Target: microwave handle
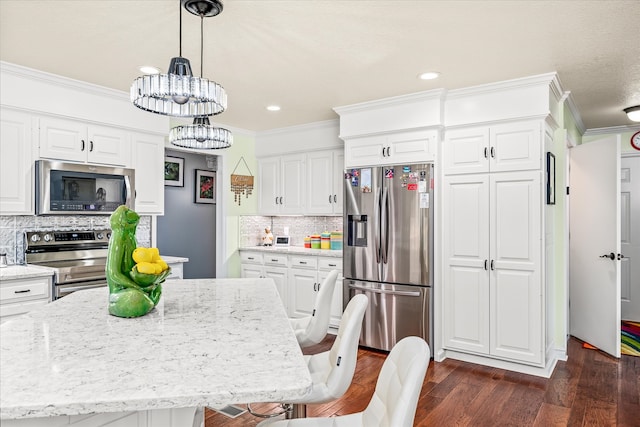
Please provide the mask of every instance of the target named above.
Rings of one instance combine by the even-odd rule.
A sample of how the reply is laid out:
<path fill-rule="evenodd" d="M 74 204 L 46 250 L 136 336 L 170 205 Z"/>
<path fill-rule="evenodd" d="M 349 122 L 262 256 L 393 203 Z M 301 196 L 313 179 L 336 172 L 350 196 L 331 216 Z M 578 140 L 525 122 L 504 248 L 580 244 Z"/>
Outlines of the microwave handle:
<path fill-rule="evenodd" d="M 126 199 L 127 201 L 131 200 L 135 200 L 136 195 L 134 194 L 132 194 L 131 185 L 130 181 L 129 176 L 124 176 L 125 187 L 126 191 Z M 133 199 L 132 197 L 133 195 Z"/>

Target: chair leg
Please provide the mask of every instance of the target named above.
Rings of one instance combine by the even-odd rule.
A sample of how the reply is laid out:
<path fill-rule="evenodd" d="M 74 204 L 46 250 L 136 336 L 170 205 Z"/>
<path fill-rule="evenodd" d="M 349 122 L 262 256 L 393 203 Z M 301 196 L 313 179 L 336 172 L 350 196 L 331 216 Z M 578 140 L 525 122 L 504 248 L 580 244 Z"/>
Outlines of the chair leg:
<path fill-rule="evenodd" d="M 287 412 L 285 418 L 285 419 L 306 418 L 306 404 L 293 404 L 293 406 L 292 410 Z"/>

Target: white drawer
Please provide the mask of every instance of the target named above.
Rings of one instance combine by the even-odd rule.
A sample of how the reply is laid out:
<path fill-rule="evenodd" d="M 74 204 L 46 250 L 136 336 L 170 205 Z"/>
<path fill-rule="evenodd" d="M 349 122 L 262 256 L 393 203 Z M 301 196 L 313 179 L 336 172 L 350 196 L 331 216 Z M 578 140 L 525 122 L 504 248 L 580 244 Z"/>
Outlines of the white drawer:
<path fill-rule="evenodd" d="M 333 270 L 335 269 L 342 273 L 343 262 L 342 258 L 326 257 L 320 256 L 318 263 L 318 268 L 324 270 Z"/>
<path fill-rule="evenodd" d="M 267 254 L 263 254 L 263 257 L 264 265 L 281 266 L 286 267 L 288 266 L 287 257 L 286 255 L 280 254 L 271 254 L 265 253 Z"/>
<path fill-rule="evenodd" d="M 313 256 L 291 256 L 291 267 L 300 268 L 304 268 L 317 269 L 318 262 L 317 257 Z"/>
<path fill-rule="evenodd" d="M 241 263 L 263 264 L 263 254 L 258 252 L 251 252 L 241 251 L 240 254 L 241 259 Z"/>
<path fill-rule="evenodd" d="M 50 295 L 51 281 L 49 277 L 40 277 L 42 278 L 37 278 L 3 282 L 0 286 L 0 304 L 29 300 L 39 298 L 46 298 Z"/>

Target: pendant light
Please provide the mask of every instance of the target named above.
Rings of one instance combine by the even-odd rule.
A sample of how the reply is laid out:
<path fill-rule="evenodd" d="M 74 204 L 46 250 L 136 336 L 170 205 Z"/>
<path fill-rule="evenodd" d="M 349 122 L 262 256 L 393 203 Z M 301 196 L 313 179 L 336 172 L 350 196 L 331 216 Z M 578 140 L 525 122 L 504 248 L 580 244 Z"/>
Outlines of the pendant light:
<path fill-rule="evenodd" d="M 210 125 L 209 117 L 205 114 L 195 117 L 192 125 L 183 125 L 172 128 L 169 135 L 169 140 L 171 144 L 182 147 L 197 149 L 220 149 L 227 148 L 233 144 L 233 136 L 229 130 L 222 128 L 218 128 Z M 200 74 L 203 75 L 203 21 L 205 16 L 214 16 L 218 14 L 222 11 L 222 4 L 216 0 L 187 0 L 184 7 L 193 14 L 200 16 L 201 22 L 201 49 L 200 53 L 201 59 L 200 63 L 201 67 Z M 212 11 L 217 11 L 215 15 L 211 15 Z"/>
<path fill-rule="evenodd" d="M 629 107 L 623 110 L 631 121 L 640 122 L 640 105 Z"/>
<path fill-rule="evenodd" d="M 227 96 L 223 87 L 215 82 L 199 77 L 193 77 L 189 60 L 182 56 L 182 6 L 193 14 L 200 14 L 195 11 L 203 11 L 204 16 L 214 16 L 222 12 L 222 3 L 218 0 L 179 0 L 180 9 L 179 56 L 171 59 L 167 74 L 147 75 L 135 79 L 131 87 L 130 94 L 131 101 L 135 106 L 144 110 L 163 115 L 178 117 L 187 117 L 208 116 L 221 113 L 227 109 Z"/>

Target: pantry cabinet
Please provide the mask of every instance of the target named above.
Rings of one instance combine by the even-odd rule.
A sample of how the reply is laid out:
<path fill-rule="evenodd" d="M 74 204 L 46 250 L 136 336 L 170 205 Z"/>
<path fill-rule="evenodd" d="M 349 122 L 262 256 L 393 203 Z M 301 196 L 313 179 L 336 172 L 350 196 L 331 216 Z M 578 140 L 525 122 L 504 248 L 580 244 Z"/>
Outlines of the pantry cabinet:
<path fill-rule="evenodd" d="M 306 208 L 305 213 L 312 214 L 341 215 L 343 210 L 343 192 L 344 184 L 343 180 L 344 172 L 344 150 L 324 150 L 320 151 L 307 153 L 306 162 L 306 180 L 308 187 L 306 193 Z"/>
<path fill-rule="evenodd" d="M 90 124 L 78 121 L 47 117 L 42 117 L 39 121 L 39 157 L 67 161 L 91 163 L 119 166 L 127 166 L 130 162 L 130 153 L 129 136 L 126 131 L 113 127 Z"/>
<path fill-rule="evenodd" d="M 451 130 L 446 132 L 443 148 L 443 168 L 444 174 L 482 173 L 521 170 L 537 170 L 541 168 L 541 143 L 542 125 L 540 121 L 525 121 L 511 123 Z"/>
<path fill-rule="evenodd" d="M 153 214 L 164 215 L 164 138 L 160 136 L 140 133 L 134 133 L 131 135 L 132 147 L 132 166 L 135 170 L 135 187 L 136 191 L 135 200 L 135 210 L 140 214 Z"/>
<path fill-rule="evenodd" d="M 289 155 L 263 158 L 258 160 L 258 179 L 259 191 L 258 208 L 260 213 L 264 215 L 281 214 L 304 214 L 305 200 L 304 194 L 305 186 L 305 154 L 293 154 Z"/>
<path fill-rule="evenodd" d="M 421 163 L 434 161 L 438 139 L 438 132 L 434 130 L 423 130 L 419 131 L 408 131 L 354 138 L 345 140 L 345 167 L 350 168 L 385 165 Z"/>
<path fill-rule="evenodd" d="M 34 160 L 32 146 L 32 119 L 30 115 L 22 112 L 3 108 L 0 113 L 0 215 L 32 215 L 34 211 L 33 200 L 33 166 Z"/>
<path fill-rule="evenodd" d="M 536 365 L 544 364 L 543 326 L 544 306 L 541 269 L 542 265 L 542 191 L 540 171 L 521 171 L 490 174 L 468 174 L 445 176 L 443 180 L 443 252 L 444 256 L 443 289 L 443 328 L 445 348 L 501 358 Z"/>

